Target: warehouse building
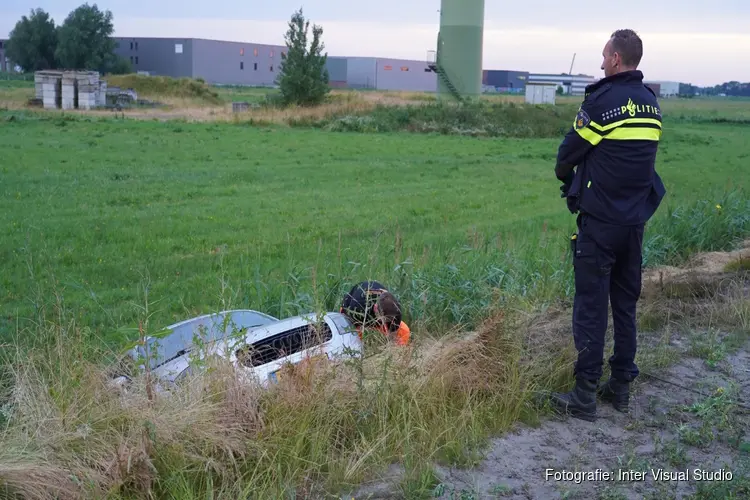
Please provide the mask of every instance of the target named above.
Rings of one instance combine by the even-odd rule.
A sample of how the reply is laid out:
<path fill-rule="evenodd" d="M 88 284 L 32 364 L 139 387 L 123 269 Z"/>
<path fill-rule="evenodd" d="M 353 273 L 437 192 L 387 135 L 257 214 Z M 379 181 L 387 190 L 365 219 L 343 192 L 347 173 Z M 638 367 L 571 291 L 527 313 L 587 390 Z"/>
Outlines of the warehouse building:
<path fill-rule="evenodd" d="M 427 61 L 364 57 L 346 57 L 347 70 L 346 74 L 347 88 L 425 92 L 437 92 L 437 74 L 429 70 Z"/>
<path fill-rule="evenodd" d="M 168 38 L 115 38 L 115 53 L 130 61 L 135 71 L 157 76 L 200 78 L 211 84 L 264 86 L 273 86 L 277 76 L 282 53 L 286 50 L 285 46 L 188 38 L 184 39 Z"/>
<path fill-rule="evenodd" d="M 680 94 L 680 82 L 664 81 L 650 81 L 645 83 L 653 89 L 658 89 L 658 91 L 655 90 L 657 96 L 662 97 L 672 97 L 676 96 Z"/>
<path fill-rule="evenodd" d="M 212 84 L 262 86 L 273 86 L 278 76 L 282 53 L 286 51 L 286 46 L 189 38 L 184 39 L 166 38 L 127 38 L 117 37 L 115 53 L 130 61 L 135 71 L 157 76 L 201 78 Z M 427 70 L 427 61 L 420 61 L 367 57 L 338 57 L 329 55 L 327 63 L 330 85 L 336 88 L 418 91 L 437 91 L 437 75 Z"/>
<path fill-rule="evenodd" d="M 328 56 L 326 62 L 326 68 L 329 74 L 329 85 L 334 88 L 347 88 L 347 71 L 348 69 L 347 58 L 341 57 Z"/>
<path fill-rule="evenodd" d="M 499 70 L 483 70 L 482 83 L 483 87 L 486 92 L 500 92 L 523 93 L 528 81 L 529 72 L 523 71 Z"/>
<path fill-rule="evenodd" d="M 541 84 L 554 84 L 563 89 L 563 93 L 575 96 L 580 96 L 584 95 L 586 86 L 594 83 L 599 80 L 593 76 L 585 75 L 553 74 L 540 74 L 532 73 L 528 75 L 528 81 Z"/>

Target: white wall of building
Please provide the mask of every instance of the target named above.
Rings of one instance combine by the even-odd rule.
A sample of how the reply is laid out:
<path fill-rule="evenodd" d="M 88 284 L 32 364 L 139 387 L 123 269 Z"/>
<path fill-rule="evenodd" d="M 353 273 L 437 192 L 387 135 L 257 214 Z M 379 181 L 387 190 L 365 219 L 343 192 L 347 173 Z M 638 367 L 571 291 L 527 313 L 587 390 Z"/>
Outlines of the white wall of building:
<path fill-rule="evenodd" d="M 395 59 L 386 59 L 378 58 L 377 62 L 376 77 L 378 90 L 387 90 L 421 92 L 437 92 L 437 73 L 427 70 L 428 66 L 426 62 L 422 61 Z"/>
<path fill-rule="evenodd" d="M 680 84 L 679 82 L 665 81 L 654 82 L 660 84 L 660 97 L 669 97 L 674 96 L 679 94 L 679 90 Z"/>
<path fill-rule="evenodd" d="M 554 84 L 543 84 L 531 83 L 526 85 L 525 90 L 525 102 L 529 104 L 555 104 L 557 86 Z"/>
<path fill-rule="evenodd" d="M 592 76 L 585 75 L 549 74 L 543 74 L 529 73 L 528 80 L 529 83 L 540 83 L 552 84 L 563 87 L 563 93 L 573 95 L 584 95 L 586 86 L 596 82 L 598 79 Z"/>

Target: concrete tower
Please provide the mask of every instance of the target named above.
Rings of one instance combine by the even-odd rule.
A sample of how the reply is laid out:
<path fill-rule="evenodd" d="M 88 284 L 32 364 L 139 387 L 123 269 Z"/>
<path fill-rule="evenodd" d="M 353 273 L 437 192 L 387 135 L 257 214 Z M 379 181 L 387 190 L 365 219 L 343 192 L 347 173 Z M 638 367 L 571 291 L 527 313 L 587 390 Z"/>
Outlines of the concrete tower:
<path fill-rule="evenodd" d="M 481 95 L 482 75 L 484 14 L 485 6 L 484 0 L 441 0 L 440 23 L 436 62 L 438 77 L 438 92 L 442 95 L 447 94 L 459 99 L 475 97 Z"/>

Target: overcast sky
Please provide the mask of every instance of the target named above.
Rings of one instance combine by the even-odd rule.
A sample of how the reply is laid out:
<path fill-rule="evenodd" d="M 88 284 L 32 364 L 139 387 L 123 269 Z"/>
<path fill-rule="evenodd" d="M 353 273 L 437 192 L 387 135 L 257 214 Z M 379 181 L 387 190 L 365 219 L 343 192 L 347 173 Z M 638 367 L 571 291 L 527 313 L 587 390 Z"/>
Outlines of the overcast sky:
<path fill-rule="evenodd" d="M 750 0 L 716 0 L 709 2 L 694 0 L 632 0 L 628 2 L 572 3 L 555 0 L 514 1 L 486 0 L 483 56 L 485 69 L 513 69 L 537 72 L 568 72 L 574 52 L 576 56 L 573 72 L 601 77 L 601 50 L 611 32 L 619 28 L 636 29 L 644 41 L 644 56 L 640 68 L 650 80 L 673 80 L 702 85 L 712 85 L 731 80 L 750 81 Z M 323 40 L 329 55 L 376 56 L 424 60 L 428 50 L 435 48 L 439 17 L 440 0 L 318 0 L 305 2 L 301 0 L 105 0 L 96 2 L 99 7 L 113 11 L 116 36 L 143 36 L 194 37 L 275 44 L 282 44 L 287 21 L 296 8 L 303 7 L 306 17 L 324 28 Z M 68 13 L 83 2 L 67 0 L 0 0 L 0 37 L 6 37 L 18 19 L 32 8 L 44 8 L 59 25 Z"/>

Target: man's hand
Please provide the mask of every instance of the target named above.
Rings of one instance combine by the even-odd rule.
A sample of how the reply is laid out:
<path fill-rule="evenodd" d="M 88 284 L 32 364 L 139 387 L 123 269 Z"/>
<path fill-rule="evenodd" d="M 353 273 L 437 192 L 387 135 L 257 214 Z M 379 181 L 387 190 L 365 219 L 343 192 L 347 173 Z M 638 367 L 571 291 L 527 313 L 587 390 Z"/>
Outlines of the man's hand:
<path fill-rule="evenodd" d="M 574 178 L 575 173 L 571 170 L 564 179 L 559 179 L 564 183 L 560 187 L 561 194 L 561 198 L 565 198 L 570 188 Z"/>

